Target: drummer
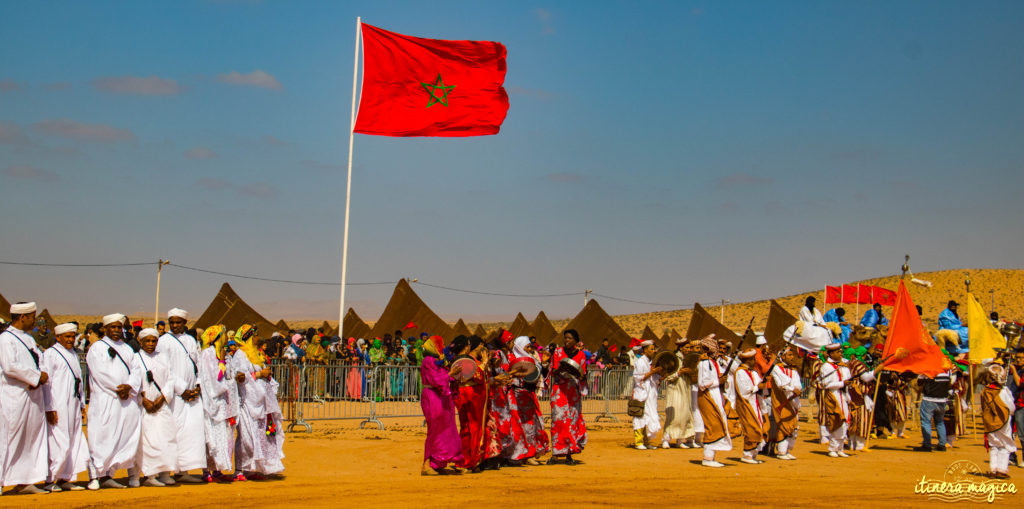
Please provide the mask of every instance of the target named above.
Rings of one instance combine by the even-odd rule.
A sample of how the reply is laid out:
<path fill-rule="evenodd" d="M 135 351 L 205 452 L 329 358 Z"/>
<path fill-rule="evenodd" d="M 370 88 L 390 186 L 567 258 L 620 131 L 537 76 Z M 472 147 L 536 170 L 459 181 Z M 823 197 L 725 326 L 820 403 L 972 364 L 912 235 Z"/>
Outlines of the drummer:
<path fill-rule="evenodd" d="M 643 415 L 633 418 L 634 442 L 635 448 L 639 450 L 656 449 L 659 447 L 650 443 L 661 429 L 660 419 L 658 413 L 658 389 L 662 376 L 662 368 L 658 366 L 652 368 L 652 362 L 657 350 L 652 340 L 646 340 L 640 343 L 641 354 L 635 362 L 633 374 L 634 384 L 632 396 L 634 400 L 644 402 Z"/>
<path fill-rule="evenodd" d="M 586 367 L 585 354 L 578 347 L 580 338 L 577 330 L 569 329 L 563 333 L 563 347 L 555 349 L 552 359 L 551 388 L 551 445 L 552 455 L 547 464 L 563 464 L 574 465 L 580 463 L 571 456 L 582 452 L 587 440 L 586 426 L 582 416 L 582 385 L 586 375 Z"/>

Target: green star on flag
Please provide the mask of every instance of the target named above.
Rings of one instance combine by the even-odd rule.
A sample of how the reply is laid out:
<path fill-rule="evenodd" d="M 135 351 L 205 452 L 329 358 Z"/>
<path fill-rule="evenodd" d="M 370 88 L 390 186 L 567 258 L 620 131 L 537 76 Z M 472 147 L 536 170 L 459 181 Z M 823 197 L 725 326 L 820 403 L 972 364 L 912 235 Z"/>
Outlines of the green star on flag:
<path fill-rule="evenodd" d="M 427 108 L 435 104 L 441 104 L 447 107 L 448 105 L 447 96 L 449 91 L 455 88 L 455 85 L 445 85 L 443 81 L 440 73 L 439 73 L 434 83 L 430 83 L 420 82 L 430 95 L 427 106 Z"/>

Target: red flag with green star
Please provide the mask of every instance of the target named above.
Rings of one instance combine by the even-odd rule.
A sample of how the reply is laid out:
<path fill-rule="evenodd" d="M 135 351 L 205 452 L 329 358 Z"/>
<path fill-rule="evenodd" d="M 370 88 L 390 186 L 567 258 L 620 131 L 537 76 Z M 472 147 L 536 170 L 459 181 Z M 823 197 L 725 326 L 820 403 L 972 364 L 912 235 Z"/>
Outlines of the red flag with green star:
<path fill-rule="evenodd" d="M 443 40 L 417 38 L 388 31 L 363 23 L 362 28 L 363 54 L 363 83 L 354 133 L 393 136 L 430 136 L 453 137 L 497 134 L 509 108 L 508 96 L 503 86 L 506 69 L 506 47 L 500 43 L 487 41 Z"/>

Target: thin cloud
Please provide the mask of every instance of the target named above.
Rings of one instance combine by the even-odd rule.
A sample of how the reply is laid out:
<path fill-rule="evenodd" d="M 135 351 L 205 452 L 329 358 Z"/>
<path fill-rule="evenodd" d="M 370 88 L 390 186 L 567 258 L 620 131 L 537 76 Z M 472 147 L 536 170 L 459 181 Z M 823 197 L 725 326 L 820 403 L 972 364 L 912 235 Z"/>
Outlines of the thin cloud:
<path fill-rule="evenodd" d="M 274 136 L 270 135 L 265 135 L 261 137 L 260 141 L 265 144 L 269 145 L 280 146 L 287 146 L 288 142 L 282 140 Z"/>
<path fill-rule="evenodd" d="M 131 130 L 118 128 L 103 124 L 85 124 L 66 118 L 64 119 L 47 119 L 34 123 L 33 127 L 38 131 L 46 134 L 71 139 L 93 142 L 110 142 L 135 141 L 135 135 Z"/>
<path fill-rule="evenodd" d="M 203 147 L 197 147 L 184 152 L 185 156 L 191 159 L 198 160 L 203 160 L 210 159 L 218 157 L 218 154 L 211 149 Z"/>
<path fill-rule="evenodd" d="M 773 181 L 771 178 L 753 175 L 746 173 L 738 172 L 715 179 L 715 185 L 720 189 L 733 189 L 749 187 L 758 187 L 770 185 Z"/>
<path fill-rule="evenodd" d="M 255 182 L 244 184 L 237 184 L 218 178 L 198 178 L 193 185 L 212 191 L 219 192 L 231 191 L 235 192 L 243 196 L 261 198 L 273 198 L 277 193 L 276 189 L 272 186 L 263 182 Z"/>
<path fill-rule="evenodd" d="M 124 76 L 120 77 L 105 77 L 94 80 L 92 84 L 97 90 L 110 93 L 138 95 L 152 95 L 156 96 L 175 95 L 182 93 L 184 89 L 173 79 L 166 79 L 155 76 L 145 77 Z"/>
<path fill-rule="evenodd" d="M 544 180 L 555 183 L 583 183 L 589 180 L 587 176 L 579 173 L 571 172 L 557 172 L 553 173 L 550 173 L 542 177 Z"/>
<path fill-rule="evenodd" d="M 314 169 L 323 170 L 332 170 L 345 169 L 346 166 L 339 164 L 327 163 L 319 161 L 313 160 L 303 160 L 300 164 Z"/>
<path fill-rule="evenodd" d="M 25 145 L 29 144 L 29 140 L 27 138 L 18 126 L 14 124 L 7 124 L 0 121 L 0 144 L 19 145 Z"/>
<path fill-rule="evenodd" d="M 23 86 L 19 83 L 9 79 L 0 80 L 0 93 L 4 93 L 9 92 L 20 90 Z"/>
<path fill-rule="evenodd" d="M 272 75 L 261 70 L 255 70 L 247 74 L 242 74 L 236 71 L 225 74 L 219 74 L 216 81 L 229 84 L 243 86 L 249 86 L 277 90 L 283 89 L 281 83 Z"/>
<path fill-rule="evenodd" d="M 70 90 L 72 87 L 71 83 L 65 82 L 56 82 L 54 83 L 44 84 L 43 88 L 48 91 L 63 91 Z"/>
<path fill-rule="evenodd" d="M 9 177 L 26 180 L 32 180 L 40 182 L 54 182 L 60 180 L 60 175 L 34 166 L 24 165 L 14 165 L 6 168 L 3 173 Z"/>
<path fill-rule="evenodd" d="M 552 24 L 554 16 L 550 10 L 543 8 L 537 8 L 532 11 L 536 19 L 540 22 L 542 29 L 542 33 L 546 35 L 551 35 L 556 33 L 556 31 Z"/>

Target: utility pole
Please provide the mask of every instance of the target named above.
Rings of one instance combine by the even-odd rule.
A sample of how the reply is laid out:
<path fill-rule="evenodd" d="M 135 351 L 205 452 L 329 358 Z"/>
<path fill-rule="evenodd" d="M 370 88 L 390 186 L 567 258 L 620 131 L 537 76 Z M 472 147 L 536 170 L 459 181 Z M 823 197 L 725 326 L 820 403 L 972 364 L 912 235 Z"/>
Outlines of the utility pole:
<path fill-rule="evenodd" d="M 589 300 L 589 295 L 594 291 L 590 289 L 586 289 L 584 293 L 585 293 L 584 305 L 586 306 L 588 304 Z"/>
<path fill-rule="evenodd" d="M 158 262 L 158 272 L 156 288 L 155 310 L 154 317 L 154 328 L 159 319 L 159 306 L 160 290 L 162 267 L 170 263 L 170 260 L 166 260 L 160 259 Z"/>
<path fill-rule="evenodd" d="M 995 292 L 994 288 L 990 289 L 991 305 L 990 313 L 995 312 L 994 301 L 994 292 Z"/>
<path fill-rule="evenodd" d="M 720 314 L 720 322 L 724 324 L 725 320 L 724 321 L 725 311 L 725 306 L 730 303 L 731 303 L 731 301 L 727 299 L 722 299 L 721 303 Z"/>

